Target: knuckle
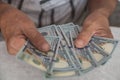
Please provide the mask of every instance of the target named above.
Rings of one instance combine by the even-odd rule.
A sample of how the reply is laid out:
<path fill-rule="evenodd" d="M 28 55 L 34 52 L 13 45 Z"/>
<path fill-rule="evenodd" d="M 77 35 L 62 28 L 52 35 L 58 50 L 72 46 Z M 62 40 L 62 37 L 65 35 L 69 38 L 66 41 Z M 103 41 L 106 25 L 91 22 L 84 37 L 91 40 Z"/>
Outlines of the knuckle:
<path fill-rule="evenodd" d="M 17 52 L 13 49 L 12 48 L 8 48 L 8 53 L 11 55 L 15 55 Z"/>

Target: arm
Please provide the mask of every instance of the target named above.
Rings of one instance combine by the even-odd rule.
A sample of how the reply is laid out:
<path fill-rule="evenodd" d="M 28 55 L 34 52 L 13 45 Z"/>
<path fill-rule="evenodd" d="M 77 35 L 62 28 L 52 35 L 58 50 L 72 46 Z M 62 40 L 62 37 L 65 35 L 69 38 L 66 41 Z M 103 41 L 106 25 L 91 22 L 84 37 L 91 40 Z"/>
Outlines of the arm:
<path fill-rule="evenodd" d="M 14 54 L 15 55 L 21 48 L 24 44 L 27 38 L 31 41 L 36 48 L 43 51 L 48 51 L 49 49 L 49 45 L 42 35 L 39 33 L 35 27 L 34 23 L 29 18 L 27 15 L 17 9 L 13 7 L 8 4 L 1 2 L 0 3 L 0 25 L 1 31 L 3 35 L 6 42 L 8 52 L 11 54 Z"/>
<path fill-rule="evenodd" d="M 107 17 L 111 16 L 110 15 L 110 13 L 111 15 L 116 6 L 117 2 L 117 0 L 89 0 L 88 3 L 89 13 L 91 13 L 95 11 L 97 11 L 106 16 Z"/>
<path fill-rule="evenodd" d="M 113 38 L 111 31 L 109 27 L 109 23 L 108 18 L 112 13 L 116 6 L 117 0 L 88 0 L 88 10 L 89 14 L 83 23 L 83 27 L 81 33 L 80 33 L 75 41 L 75 43 L 76 47 L 80 48 L 86 46 L 90 40 L 93 35 L 100 36 L 102 37 Z"/>

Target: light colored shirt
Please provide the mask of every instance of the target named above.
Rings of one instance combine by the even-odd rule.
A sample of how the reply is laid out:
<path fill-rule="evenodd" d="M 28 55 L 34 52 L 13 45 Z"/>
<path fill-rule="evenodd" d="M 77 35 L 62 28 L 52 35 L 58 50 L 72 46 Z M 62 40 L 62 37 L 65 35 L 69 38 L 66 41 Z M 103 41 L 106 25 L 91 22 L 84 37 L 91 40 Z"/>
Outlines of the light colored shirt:
<path fill-rule="evenodd" d="M 40 4 L 40 1 L 42 0 L 24 0 L 22 1 L 24 2 L 19 2 L 23 0 L 4 0 L 3 1 L 8 3 L 17 8 L 19 7 L 22 11 L 26 13 L 35 23 L 38 27 L 47 25 L 52 24 L 61 24 L 69 22 L 75 22 L 79 21 L 80 17 L 82 13 L 85 8 L 87 1 L 88 0 L 49 0 L 52 2 L 50 3 L 49 3 L 45 6 L 48 6 L 49 9 L 50 5 L 51 4 L 53 3 L 55 5 L 51 5 L 54 6 L 56 6 L 52 8 L 47 10 L 43 9 L 42 5 L 46 3 Z M 21 5 L 23 6 L 20 6 Z"/>

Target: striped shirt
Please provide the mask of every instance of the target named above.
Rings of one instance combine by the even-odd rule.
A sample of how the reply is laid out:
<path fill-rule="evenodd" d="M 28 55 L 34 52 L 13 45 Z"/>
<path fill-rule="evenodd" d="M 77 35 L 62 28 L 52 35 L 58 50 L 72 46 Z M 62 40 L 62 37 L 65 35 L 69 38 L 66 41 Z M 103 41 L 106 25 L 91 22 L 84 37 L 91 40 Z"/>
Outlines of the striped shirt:
<path fill-rule="evenodd" d="M 38 27 L 39 27 L 52 24 L 61 24 L 69 22 L 78 22 L 80 19 L 80 17 L 82 13 L 85 8 L 87 1 L 88 0 L 3 0 L 4 2 L 8 3 L 17 8 L 21 10 L 27 14 L 35 23 Z M 47 7 L 51 9 L 45 10 L 48 8 L 46 8 L 46 9 L 44 7 Z M 51 6 L 52 4 L 52 6 L 52 8 L 49 7 Z M 50 1 L 52 2 L 50 3 L 49 1 Z M 46 3 L 47 5 L 45 5 Z M 49 4 L 50 4 L 51 4 L 50 6 Z"/>

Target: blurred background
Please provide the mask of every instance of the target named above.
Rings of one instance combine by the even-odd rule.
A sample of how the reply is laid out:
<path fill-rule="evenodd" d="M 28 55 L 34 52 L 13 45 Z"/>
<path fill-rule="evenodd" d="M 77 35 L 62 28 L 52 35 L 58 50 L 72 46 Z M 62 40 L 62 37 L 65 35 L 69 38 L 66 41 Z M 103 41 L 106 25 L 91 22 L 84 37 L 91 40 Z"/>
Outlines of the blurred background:
<path fill-rule="evenodd" d="M 109 19 L 110 23 L 110 26 L 113 26 L 120 27 L 120 0 L 117 1 L 119 1 L 115 10 Z"/>

